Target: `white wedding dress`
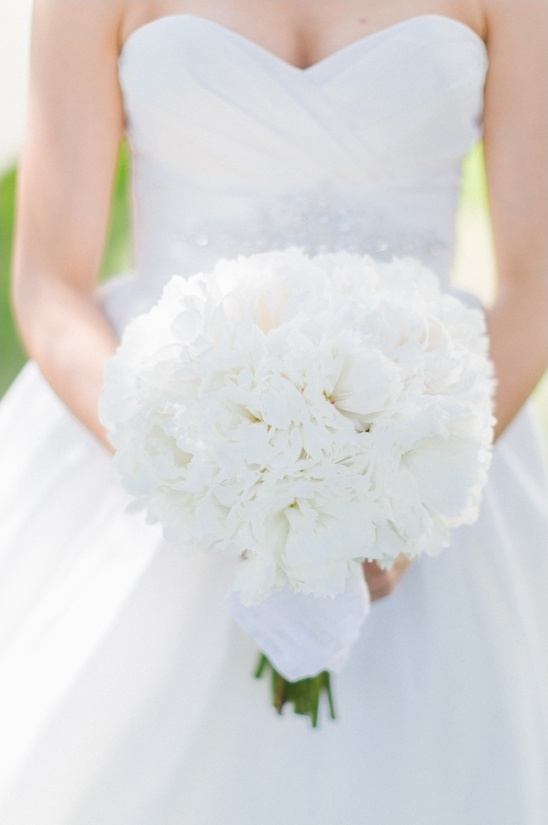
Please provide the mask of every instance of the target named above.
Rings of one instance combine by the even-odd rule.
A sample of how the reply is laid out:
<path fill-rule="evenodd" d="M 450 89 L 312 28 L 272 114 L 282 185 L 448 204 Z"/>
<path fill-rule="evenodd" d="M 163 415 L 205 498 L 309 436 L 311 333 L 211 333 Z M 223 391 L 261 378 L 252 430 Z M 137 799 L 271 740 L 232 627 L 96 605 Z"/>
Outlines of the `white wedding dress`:
<path fill-rule="evenodd" d="M 498 441 L 481 516 L 477 524 L 455 532 L 453 544 L 440 555 L 415 562 L 393 595 L 375 604 L 345 669 L 335 680 L 339 719 L 311 730 L 307 719 L 289 714 L 280 719 L 270 705 L 268 683 L 251 678 L 257 650 L 229 617 L 223 601 L 232 577 L 231 561 L 193 558 L 162 540 L 159 528 L 125 512 L 126 501 L 106 453 L 57 400 L 33 365 L 28 365 L 1 407 L 0 636 L 0 820 L 3 825 L 546 825 L 548 819 L 548 578 L 546 484 L 539 443 L 526 409 Z M 487 61 L 484 42 L 462 23 L 435 14 L 410 19 L 352 44 L 305 70 L 297 69 L 244 38 L 212 22 L 186 14 L 163 18 L 138 29 L 125 45 L 119 67 L 134 158 L 135 274 L 112 282 L 103 292 L 106 310 L 118 328 L 157 299 L 168 276 L 210 269 L 218 258 L 298 244 L 309 250 L 347 249 L 384 257 L 406 253 L 422 258 L 448 284 L 461 159 L 481 132 L 482 100 Z"/>

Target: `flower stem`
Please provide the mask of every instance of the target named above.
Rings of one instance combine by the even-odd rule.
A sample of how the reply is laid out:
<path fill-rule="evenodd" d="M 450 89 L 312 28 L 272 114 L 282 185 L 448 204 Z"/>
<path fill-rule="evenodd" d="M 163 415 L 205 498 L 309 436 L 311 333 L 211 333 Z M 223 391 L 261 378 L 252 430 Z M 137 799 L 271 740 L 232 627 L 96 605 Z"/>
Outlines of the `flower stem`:
<path fill-rule="evenodd" d="M 276 670 L 264 654 L 260 654 L 254 675 L 257 679 L 262 677 L 268 668 L 271 672 L 272 703 L 280 715 L 286 703 L 292 704 L 295 714 L 309 716 L 313 728 L 318 727 L 319 710 L 322 694 L 326 693 L 330 718 L 335 720 L 336 716 L 329 671 L 324 671 L 316 676 L 292 682 L 286 679 Z"/>

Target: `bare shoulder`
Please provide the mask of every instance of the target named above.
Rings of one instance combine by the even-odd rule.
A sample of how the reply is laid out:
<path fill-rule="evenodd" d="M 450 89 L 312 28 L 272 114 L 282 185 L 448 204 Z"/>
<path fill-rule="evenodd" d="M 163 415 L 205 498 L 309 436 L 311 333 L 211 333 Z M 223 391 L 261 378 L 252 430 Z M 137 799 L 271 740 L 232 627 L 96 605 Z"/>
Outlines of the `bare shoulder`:
<path fill-rule="evenodd" d="M 488 0 L 482 4 L 487 25 L 487 44 L 490 49 L 506 48 L 507 44 L 512 44 L 520 50 L 524 50 L 537 55 L 546 49 L 548 34 L 548 0 Z"/>
<path fill-rule="evenodd" d="M 486 17 L 487 44 L 490 68 L 487 86 L 491 101 L 499 99 L 498 110 L 504 101 L 509 112 L 513 111 L 515 115 L 525 116 L 525 110 L 529 109 L 529 116 L 538 121 L 548 98 L 548 0 L 488 0 L 483 4 Z"/>
<path fill-rule="evenodd" d="M 95 260 L 95 251 L 90 249 L 93 239 L 102 236 L 117 152 L 124 125 L 123 103 L 118 77 L 118 38 L 125 5 L 121 0 L 34 0 L 30 76 L 27 110 L 27 126 L 19 178 L 19 220 L 21 237 L 36 234 L 35 213 L 40 212 L 39 228 L 47 227 L 48 249 L 56 249 L 68 259 L 79 260 L 78 248 L 86 250 L 90 260 Z M 29 241 L 24 248 L 29 250 L 33 246 Z"/>
<path fill-rule="evenodd" d="M 546 257 L 547 179 L 548 166 L 546 162 L 548 113 L 548 0 L 488 0 L 484 5 L 487 21 L 487 42 L 489 65 L 485 94 L 484 121 L 484 143 L 492 222 L 501 283 L 513 283 L 517 277 L 524 281 L 524 272 L 534 273 L 545 270 Z"/>
<path fill-rule="evenodd" d="M 102 50 L 116 49 L 126 3 L 121 0 L 34 0 L 33 17 L 33 39 L 38 45 L 49 44 L 55 47 L 66 47 L 71 51 L 85 51 L 98 48 Z"/>
<path fill-rule="evenodd" d="M 32 32 L 31 65 L 31 81 L 29 103 L 32 117 L 46 115 L 50 123 L 56 123 L 61 129 L 65 121 L 75 124 L 82 112 L 92 104 L 97 108 L 104 107 L 105 98 L 110 97 L 113 109 L 118 91 L 117 68 L 120 32 L 126 3 L 121 0 L 34 0 Z M 48 103 L 47 111 L 35 102 Z"/>

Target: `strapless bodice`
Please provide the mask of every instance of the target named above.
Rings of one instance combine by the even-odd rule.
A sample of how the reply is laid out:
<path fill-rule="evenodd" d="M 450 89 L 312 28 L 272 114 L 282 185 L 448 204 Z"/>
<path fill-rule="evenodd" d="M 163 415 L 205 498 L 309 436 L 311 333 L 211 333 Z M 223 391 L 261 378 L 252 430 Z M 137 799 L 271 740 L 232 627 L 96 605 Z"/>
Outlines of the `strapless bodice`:
<path fill-rule="evenodd" d="M 485 46 L 478 35 L 459 21 L 435 14 L 411 18 L 351 44 L 307 69 L 298 69 L 246 38 L 209 20 L 185 14 L 163 17 L 136 30 L 127 40 L 120 58 L 120 76 L 133 155 L 135 265 L 138 280 L 155 293 L 172 273 L 186 274 L 210 268 L 218 258 L 295 245 L 314 251 L 343 248 L 383 257 L 409 253 L 421 258 L 445 279 L 452 256 L 454 224 L 462 158 L 480 134 L 483 91 L 487 61 Z"/>

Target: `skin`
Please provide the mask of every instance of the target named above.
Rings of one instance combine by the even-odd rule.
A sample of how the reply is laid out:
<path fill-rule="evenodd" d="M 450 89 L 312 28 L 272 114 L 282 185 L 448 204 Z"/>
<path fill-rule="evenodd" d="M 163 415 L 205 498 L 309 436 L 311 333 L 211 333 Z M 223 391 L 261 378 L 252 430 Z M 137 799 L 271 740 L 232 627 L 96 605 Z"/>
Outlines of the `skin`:
<path fill-rule="evenodd" d="M 379 29 L 421 14 L 441 14 L 460 20 L 478 33 L 487 43 L 490 66 L 485 93 L 484 146 L 499 287 L 496 301 L 488 314 L 491 351 L 498 377 L 496 408 L 498 438 L 519 410 L 546 369 L 548 280 L 548 166 L 546 162 L 548 111 L 548 15 L 545 0 L 454 0 L 288 0 L 194 0 L 190 2 L 163 2 L 156 0 L 35 0 L 27 135 L 19 175 L 18 208 L 13 287 L 14 308 L 24 344 L 60 398 L 107 449 L 111 448 L 97 415 L 105 361 L 114 351 L 118 341 L 100 307 L 95 290 L 105 239 L 118 145 L 123 133 L 123 108 L 117 77 L 117 58 L 122 42 L 138 27 L 165 14 L 192 13 L 209 18 L 248 37 L 290 63 L 302 68 Z M 374 601 L 392 593 L 410 563 L 402 556 L 391 571 L 383 571 L 374 563 L 365 563 L 364 572 Z"/>

